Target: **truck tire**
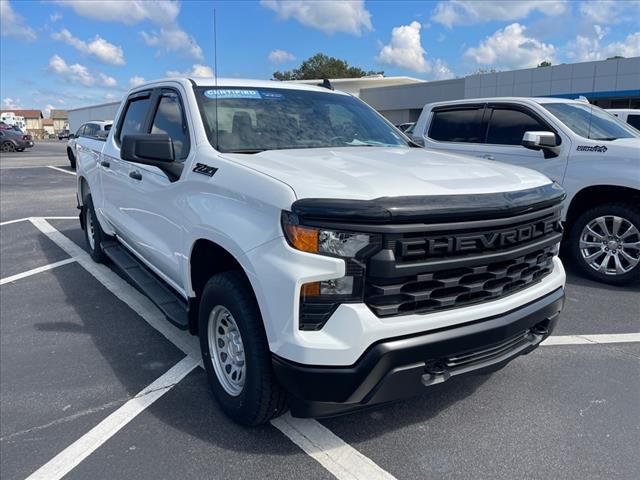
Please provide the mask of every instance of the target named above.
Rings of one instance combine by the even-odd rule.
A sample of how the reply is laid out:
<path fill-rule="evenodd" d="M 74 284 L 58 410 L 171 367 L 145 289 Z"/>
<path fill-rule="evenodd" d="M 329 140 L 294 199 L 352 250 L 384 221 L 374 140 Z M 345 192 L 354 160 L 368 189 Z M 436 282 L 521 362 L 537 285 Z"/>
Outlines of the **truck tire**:
<path fill-rule="evenodd" d="M 616 285 L 627 285 L 640 281 L 640 210 L 627 204 L 619 203 L 612 203 L 598 206 L 591 208 L 578 217 L 571 227 L 568 240 L 569 253 L 573 262 L 585 276 L 601 282 Z"/>
<path fill-rule="evenodd" d="M 71 169 L 72 167 L 75 171 L 76 165 L 76 160 L 74 155 L 71 149 L 69 148 L 67 148 L 67 155 L 70 163 Z"/>
<path fill-rule="evenodd" d="M 199 335 L 203 361 L 212 392 L 225 414 L 241 425 L 252 426 L 262 424 L 286 411 L 286 394 L 276 381 L 272 368 L 271 355 L 262 323 L 260 311 L 246 279 L 237 271 L 231 271 L 214 275 L 205 285 L 200 302 L 199 315 Z"/>
<path fill-rule="evenodd" d="M 0 149 L 1 151 L 6 152 L 11 152 L 15 151 L 16 147 L 15 146 L 12 142 L 8 141 L 7 141 L 3 143 L 2 142 Z"/>
<path fill-rule="evenodd" d="M 106 235 L 101 228 L 96 215 L 91 195 L 87 194 L 84 199 L 82 211 L 83 218 L 85 239 L 89 253 L 93 260 L 97 263 L 105 263 L 107 258 L 102 249 L 102 243 L 106 236 Z"/>

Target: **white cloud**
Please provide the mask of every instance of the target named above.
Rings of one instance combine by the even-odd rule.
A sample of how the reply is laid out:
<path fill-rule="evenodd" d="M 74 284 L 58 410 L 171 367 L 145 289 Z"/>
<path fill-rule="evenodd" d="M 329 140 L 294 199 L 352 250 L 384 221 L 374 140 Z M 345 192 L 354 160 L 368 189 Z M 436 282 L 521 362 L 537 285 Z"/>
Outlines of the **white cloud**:
<path fill-rule="evenodd" d="M 439 80 L 453 77 L 453 74 L 448 67 L 445 62 L 440 59 L 436 59 L 433 63 L 427 59 L 427 54 L 421 43 L 421 25 L 417 20 L 408 25 L 401 25 L 392 29 L 390 43 L 382 47 L 376 59 L 380 63 L 396 66 L 405 69 L 423 73 L 432 73 L 433 79 Z"/>
<path fill-rule="evenodd" d="M 141 76 L 134 76 L 129 79 L 129 84 L 131 87 L 135 87 L 140 85 L 146 82 L 145 78 Z"/>
<path fill-rule="evenodd" d="M 214 73 L 212 68 L 206 65 L 198 64 L 194 64 L 190 70 L 183 72 L 172 70 L 166 72 L 166 76 L 171 77 L 213 77 Z"/>
<path fill-rule="evenodd" d="M 11 36 L 28 41 L 34 41 L 37 37 L 36 32 L 26 24 L 23 17 L 15 12 L 11 6 L 9 0 L 0 0 L 0 30 L 1 36 Z"/>
<path fill-rule="evenodd" d="M 43 109 L 44 116 L 46 117 L 50 117 L 50 114 L 52 109 L 56 109 L 56 106 L 52 104 L 47 104 Z"/>
<path fill-rule="evenodd" d="M 268 56 L 268 60 L 273 63 L 285 63 L 294 60 L 295 56 L 290 52 L 283 50 L 277 49 L 271 51 Z"/>
<path fill-rule="evenodd" d="M 632 20 L 636 22 L 640 21 L 640 1 L 634 0 L 627 0 L 623 1 L 619 0 L 593 0 L 586 2 L 582 2 L 579 7 L 580 13 L 584 16 L 587 21 L 599 24 L 614 24 Z"/>
<path fill-rule="evenodd" d="M 339 32 L 361 36 L 363 31 L 372 31 L 371 14 L 364 6 L 364 0 L 344 1 L 291 0 L 261 0 L 261 5 L 276 12 L 279 18 L 283 20 L 294 18 L 304 25 L 320 30 L 329 35 Z"/>
<path fill-rule="evenodd" d="M 58 0 L 56 3 L 70 7 L 74 10 L 76 14 L 84 17 L 102 21 L 111 21 L 123 23 L 130 25 L 136 24 L 146 20 L 158 25 L 167 25 L 175 22 L 180 10 L 179 2 L 158 0 L 133 0 L 125 1 L 93 0 Z"/>
<path fill-rule="evenodd" d="M 7 109 L 21 109 L 20 104 L 20 100 L 19 98 L 15 99 L 9 97 L 5 97 L 2 101 L 3 106 Z"/>
<path fill-rule="evenodd" d="M 111 43 L 97 35 L 93 40 L 85 42 L 72 35 L 68 29 L 63 29 L 58 32 L 53 33 L 51 36 L 52 39 L 61 41 L 75 48 L 81 52 L 95 57 L 103 63 L 117 65 L 121 65 L 125 64 L 122 48 Z"/>
<path fill-rule="evenodd" d="M 139 33 L 146 44 L 151 47 L 155 47 L 168 52 L 179 52 L 184 54 L 189 57 L 199 60 L 204 58 L 203 53 L 201 48 L 194 38 L 178 27 L 174 25 L 175 26 L 163 27 L 156 31 L 149 33 L 143 31 Z"/>
<path fill-rule="evenodd" d="M 580 62 L 601 60 L 615 56 L 631 57 L 640 56 L 640 31 L 630 34 L 621 42 L 613 42 L 606 44 L 602 42 L 609 29 L 604 29 L 598 25 L 594 25 L 594 36 L 578 35 L 575 40 L 569 43 L 565 49 L 568 58 L 573 61 Z"/>
<path fill-rule="evenodd" d="M 63 15 L 57 12 L 50 15 L 49 18 L 52 23 L 54 23 L 58 21 L 63 18 Z"/>
<path fill-rule="evenodd" d="M 80 64 L 67 64 L 65 60 L 57 54 L 50 58 L 49 65 L 49 70 L 58 76 L 67 80 L 78 83 L 88 87 L 96 85 L 111 87 L 115 86 L 118 82 L 113 77 L 100 73 L 96 75 L 92 74 L 87 67 Z"/>
<path fill-rule="evenodd" d="M 513 23 L 487 37 L 476 47 L 469 48 L 465 53 L 465 57 L 472 60 L 477 64 L 509 69 L 514 69 L 534 67 L 543 61 L 554 61 L 555 47 L 551 44 L 546 44 L 534 38 L 526 37 L 526 27 L 518 23 Z"/>
<path fill-rule="evenodd" d="M 549 0 L 545 1 L 535 0 L 514 0 L 510 1 L 498 0 L 453 0 L 445 2 L 439 2 L 431 19 L 449 28 L 458 25 L 469 25 L 494 21 L 509 21 L 526 18 L 533 12 L 537 11 L 548 16 L 560 15 L 566 11 L 568 3 L 564 0 Z"/>
<path fill-rule="evenodd" d="M 380 63 L 397 66 L 403 68 L 419 72 L 428 72 L 432 69 L 425 56 L 426 52 L 421 44 L 421 38 L 420 34 L 421 26 L 419 22 L 415 21 L 408 25 L 401 25 L 392 29 L 390 44 L 383 46 L 377 58 Z"/>
<path fill-rule="evenodd" d="M 203 57 L 202 49 L 193 37 L 179 27 L 177 20 L 180 10 L 180 3 L 176 1 L 150 0 L 109 1 L 95 0 L 90 1 L 84 0 L 59 0 L 58 3 L 71 7 L 78 15 L 96 20 L 118 22 L 130 25 L 136 24 L 147 20 L 158 27 L 157 31 L 148 32 L 144 31 L 140 32 L 143 41 L 149 46 L 168 52 L 176 52 L 181 53 L 200 61 Z"/>

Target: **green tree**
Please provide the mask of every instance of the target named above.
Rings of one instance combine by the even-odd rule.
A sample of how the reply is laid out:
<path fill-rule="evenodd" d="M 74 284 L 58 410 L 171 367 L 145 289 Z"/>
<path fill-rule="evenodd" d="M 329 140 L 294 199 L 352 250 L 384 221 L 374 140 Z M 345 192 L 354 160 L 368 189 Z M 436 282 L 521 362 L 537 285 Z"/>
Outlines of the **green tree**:
<path fill-rule="evenodd" d="M 357 78 L 369 75 L 383 75 L 384 71 L 366 71 L 358 67 L 351 66 L 344 60 L 319 53 L 302 62 L 299 68 L 283 72 L 277 71 L 273 73 L 273 78 L 280 81 L 293 80 L 323 79 L 326 78 Z"/>
<path fill-rule="evenodd" d="M 552 66 L 552 63 L 550 61 L 546 61 L 546 60 L 537 65 L 537 67 L 547 67 Z"/>
<path fill-rule="evenodd" d="M 618 59 L 622 59 L 626 58 L 624 56 L 616 55 L 615 56 L 609 57 L 605 60 Z"/>

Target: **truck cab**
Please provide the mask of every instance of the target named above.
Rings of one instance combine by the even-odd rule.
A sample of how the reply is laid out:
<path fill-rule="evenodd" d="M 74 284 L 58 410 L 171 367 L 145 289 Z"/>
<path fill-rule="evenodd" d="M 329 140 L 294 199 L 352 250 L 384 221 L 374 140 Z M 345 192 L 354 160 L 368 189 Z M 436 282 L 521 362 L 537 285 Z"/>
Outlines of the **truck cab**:
<path fill-rule="evenodd" d="M 493 162 L 503 162 L 535 169 L 562 185 L 568 193 L 562 217 L 568 230 L 565 236 L 567 252 L 582 273 L 598 281 L 624 285 L 640 280 L 640 132 L 599 108 L 584 101 L 553 98 L 528 98 L 515 97 L 474 99 L 433 103 L 425 105 L 412 137 L 427 148 L 478 157 Z"/>

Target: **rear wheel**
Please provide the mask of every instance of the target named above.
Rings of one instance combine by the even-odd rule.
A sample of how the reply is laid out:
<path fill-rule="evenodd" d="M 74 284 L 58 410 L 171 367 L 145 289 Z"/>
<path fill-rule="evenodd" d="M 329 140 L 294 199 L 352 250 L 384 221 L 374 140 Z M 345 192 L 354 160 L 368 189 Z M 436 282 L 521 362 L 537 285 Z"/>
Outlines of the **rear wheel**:
<path fill-rule="evenodd" d="M 15 145 L 11 142 L 8 141 L 3 143 L 0 146 L 0 150 L 3 152 L 12 152 L 16 150 Z"/>
<path fill-rule="evenodd" d="M 67 154 L 70 164 L 71 168 L 75 169 L 76 167 L 76 160 L 74 155 L 71 149 L 69 148 L 67 148 Z"/>
<path fill-rule="evenodd" d="M 252 426 L 264 423 L 286 411 L 286 395 L 275 379 L 273 372 L 270 353 L 265 334 L 259 309 L 246 279 L 236 270 L 215 275 L 205 285 L 200 303 L 199 318 L 199 328 L 200 342 L 203 360 L 210 386 L 215 397 L 224 412 L 235 421 L 243 425 Z"/>
<path fill-rule="evenodd" d="M 640 281 L 640 213 L 638 209 L 625 204 L 608 204 L 591 208 L 581 215 L 572 226 L 569 238 L 570 253 L 574 262 L 586 276 L 599 281 L 616 285 L 622 285 Z"/>
<path fill-rule="evenodd" d="M 104 263 L 107 259 L 107 258 L 102 249 L 102 243 L 106 236 L 102 230 L 98 221 L 93 204 L 91 195 L 89 194 L 85 197 L 82 211 L 86 244 L 90 255 L 95 262 L 100 263 Z"/>

